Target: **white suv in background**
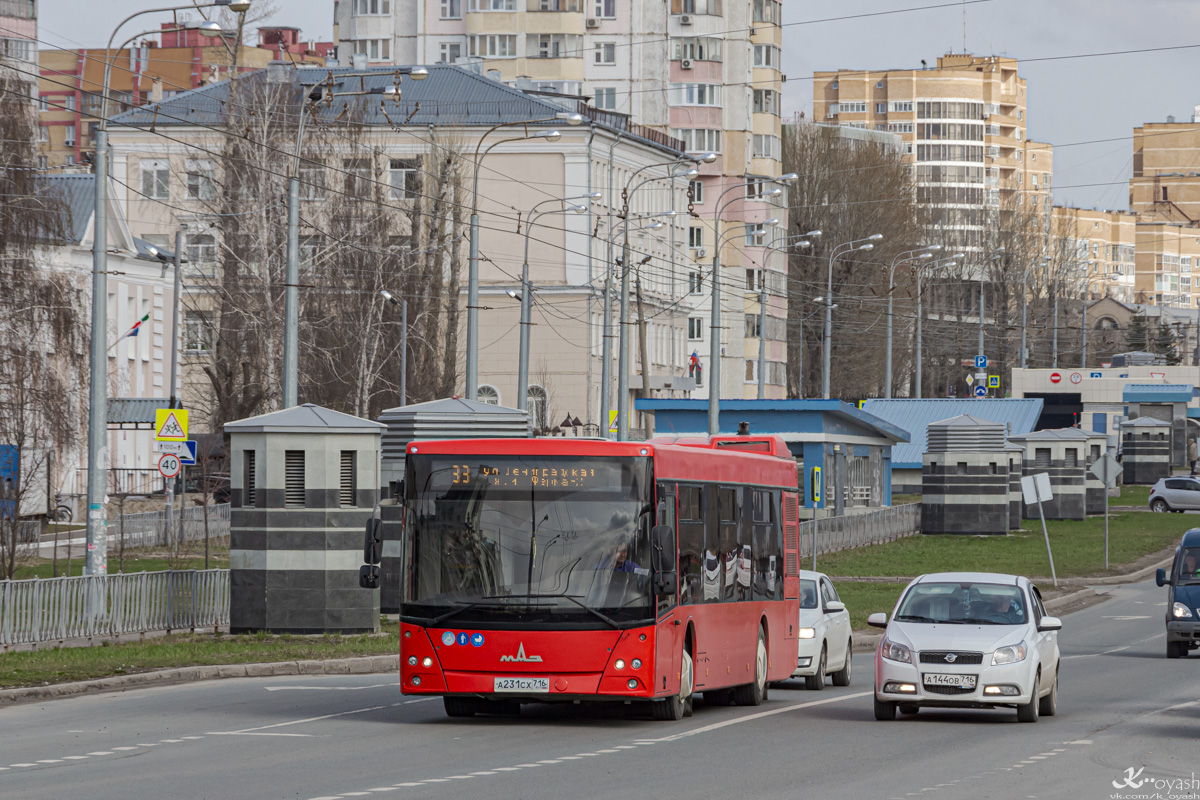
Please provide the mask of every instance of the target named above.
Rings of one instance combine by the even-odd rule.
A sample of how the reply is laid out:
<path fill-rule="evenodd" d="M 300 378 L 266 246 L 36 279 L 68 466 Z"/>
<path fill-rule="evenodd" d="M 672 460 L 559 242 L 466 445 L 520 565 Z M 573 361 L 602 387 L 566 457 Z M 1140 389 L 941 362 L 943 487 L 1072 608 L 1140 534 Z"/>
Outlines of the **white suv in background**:
<path fill-rule="evenodd" d="M 820 572 L 800 571 L 799 576 L 800 589 L 799 634 L 799 648 L 797 666 L 791 677 L 804 677 L 806 688 L 817 690 L 824 689 L 827 674 L 831 677 L 835 686 L 849 686 L 851 678 L 851 659 L 852 649 L 851 626 L 849 614 L 828 577 Z"/>
<path fill-rule="evenodd" d="M 1062 621 L 1047 615 L 1037 588 L 1025 577 L 987 573 L 944 573 L 919 576 L 904 589 L 890 621 L 884 613 L 871 614 L 867 624 L 886 629 L 875 657 L 874 712 L 877 720 L 894 720 L 897 710 L 904 714 L 916 714 L 921 707 L 1016 708 L 1020 722 L 1036 722 L 1039 715 L 1053 716 L 1057 710 L 1060 653 L 1056 637 Z"/>

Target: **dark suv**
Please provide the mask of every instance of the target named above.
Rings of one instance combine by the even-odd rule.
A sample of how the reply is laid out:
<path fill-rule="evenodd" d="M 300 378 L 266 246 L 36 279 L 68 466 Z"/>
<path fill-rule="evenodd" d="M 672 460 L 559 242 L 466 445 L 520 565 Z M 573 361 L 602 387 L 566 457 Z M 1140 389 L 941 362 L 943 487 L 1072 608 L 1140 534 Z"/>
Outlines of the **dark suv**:
<path fill-rule="evenodd" d="M 1169 585 L 1166 614 L 1167 642 L 1167 658 L 1187 657 L 1188 651 L 1200 647 L 1200 529 L 1192 529 L 1185 533 L 1177 550 L 1168 577 L 1167 570 L 1161 568 L 1157 570 L 1156 581 L 1159 586 Z"/>

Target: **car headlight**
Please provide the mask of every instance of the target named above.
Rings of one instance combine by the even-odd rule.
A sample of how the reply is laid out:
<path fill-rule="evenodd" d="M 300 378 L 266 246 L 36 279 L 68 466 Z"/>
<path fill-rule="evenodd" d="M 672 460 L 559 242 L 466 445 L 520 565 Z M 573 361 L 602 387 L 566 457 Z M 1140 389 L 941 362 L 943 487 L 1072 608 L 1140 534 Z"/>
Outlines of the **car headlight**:
<path fill-rule="evenodd" d="M 908 663 L 912 663 L 912 657 L 911 650 L 907 647 L 898 643 L 893 642 L 886 638 L 882 641 L 881 648 L 881 654 L 887 659 L 899 662 Z"/>
<path fill-rule="evenodd" d="M 1020 643 L 1015 645 L 999 648 L 993 653 L 992 666 L 998 665 L 1018 663 L 1024 660 L 1027 654 L 1027 648 L 1025 642 Z"/>
<path fill-rule="evenodd" d="M 800 639 L 811 639 L 815 637 L 815 628 L 800 628 L 798 634 Z"/>
<path fill-rule="evenodd" d="M 1187 606 L 1180 602 L 1174 602 L 1172 610 L 1172 613 L 1175 618 L 1191 618 L 1193 614 L 1192 610 Z"/>

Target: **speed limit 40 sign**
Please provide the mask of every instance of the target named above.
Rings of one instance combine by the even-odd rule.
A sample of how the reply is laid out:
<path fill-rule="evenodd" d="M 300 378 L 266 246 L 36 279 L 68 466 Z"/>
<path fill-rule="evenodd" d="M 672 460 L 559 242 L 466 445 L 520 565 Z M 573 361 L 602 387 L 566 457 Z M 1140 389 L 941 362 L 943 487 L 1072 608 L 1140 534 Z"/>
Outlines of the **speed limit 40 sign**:
<path fill-rule="evenodd" d="M 170 478 L 176 477 L 180 473 L 181 465 L 179 457 L 173 454 L 163 454 L 160 458 L 157 466 L 158 470 L 163 477 Z"/>

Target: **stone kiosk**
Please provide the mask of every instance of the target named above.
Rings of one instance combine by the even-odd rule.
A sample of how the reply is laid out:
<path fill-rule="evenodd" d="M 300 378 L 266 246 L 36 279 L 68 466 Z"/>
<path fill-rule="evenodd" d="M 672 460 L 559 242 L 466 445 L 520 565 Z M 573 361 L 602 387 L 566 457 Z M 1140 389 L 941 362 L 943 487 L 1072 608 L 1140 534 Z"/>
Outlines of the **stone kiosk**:
<path fill-rule="evenodd" d="M 1169 477 L 1171 473 L 1171 423 L 1147 417 L 1140 417 L 1121 424 L 1121 459 L 1124 483 L 1134 485 L 1152 485 L 1162 478 Z"/>
<path fill-rule="evenodd" d="M 382 541 L 379 583 L 381 613 L 399 614 L 402 580 L 402 559 L 403 515 L 402 498 L 395 496 L 404 477 L 406 445 L 411 441 L 480 438 L 528 438 L 531 434 L 531 420 L 528 412 L 459 398 L 451 398 L 393 408 L 383 411 L 377 421 L 386 427 L 382 437 L 380 525 L 380 537 Z"/>
<path fill-rule="evenodd" d="M 312 405 L 304 405 L 226 424 L 231 464 L 230 633 L 263 631 L 299 634 L 376 632 L 380 627 L 379 592 L 360 588 L 357 577 L 363 560 L 364 524 L 373 515 L 379 491 L 380 424 Z"/>
<path fill-rule="evenodd" d="M 1042 503 L 1045 519 L 1086 519 L 1086 456 L 1087 434 L 1076 428 L 1036 431 L 1020 436 L 1010 437 L 1010 441 L 1024 446 L 1024 476 L 1045 472 L 1049 474 L 1053 498 Z M 1024 517 L 1037 519 L 1039 513 L 1035 506 L 1025 506 Z"/>
<path fill-rule="evenodd" d="M 1010 531 L 1020 530 L 1022 526 L 1023 498 L 1022 486 L 1024 450 L 1022 446 L 1010 442 L 1006 445 L 1009 467 L 1008 518 L 1008 527 Z"/>
<path fill-rule="evenodd" d="M 1009 528 L 1010 456 L 1006 451 L 1005 424 L 964 415 L 927 425 L 927 449 L 923 457 L 922 484 L 922 532 L 926 534 L 1006 534 Z"/>

